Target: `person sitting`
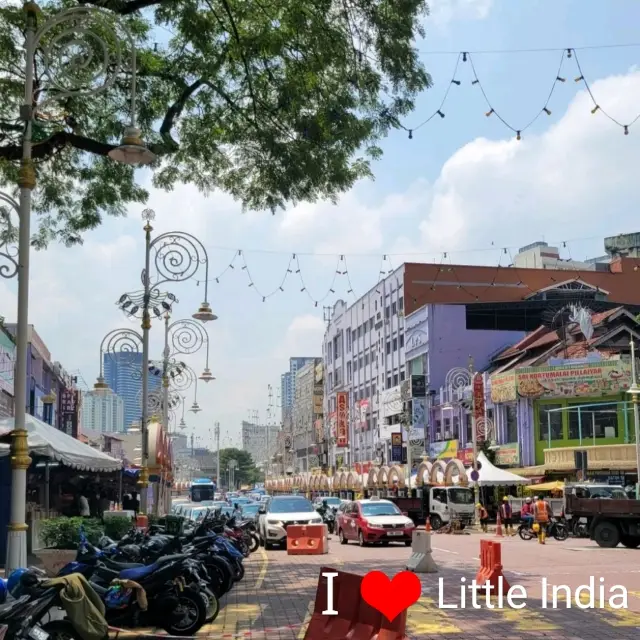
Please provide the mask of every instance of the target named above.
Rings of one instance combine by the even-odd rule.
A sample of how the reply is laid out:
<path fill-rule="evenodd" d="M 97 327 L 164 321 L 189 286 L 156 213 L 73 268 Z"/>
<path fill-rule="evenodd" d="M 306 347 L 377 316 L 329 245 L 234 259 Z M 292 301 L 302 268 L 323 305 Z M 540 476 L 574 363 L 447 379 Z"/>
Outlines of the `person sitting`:
<path fill-rule="evenodd" d="M 533 523 L 533 509 L 532 502 L 531 498 L 527 497 L 524 504 L 522 506 L 520 514 L 521 520 L 523 524 L 530 528 Z"/>
<path fill-rule="evenodd" d="M 323 499 L 321 504 L 317 509 L 318 513 L 324 518 L 328 510 L 329 509 L 328 504 L 326 499 Z"/>
<path fill-rule="evenodd" d="M 242 511 L 238 503 L 234 503 L 234 508 L 231 516 L 237 520 L 240 520 L 242 515 Z"/>

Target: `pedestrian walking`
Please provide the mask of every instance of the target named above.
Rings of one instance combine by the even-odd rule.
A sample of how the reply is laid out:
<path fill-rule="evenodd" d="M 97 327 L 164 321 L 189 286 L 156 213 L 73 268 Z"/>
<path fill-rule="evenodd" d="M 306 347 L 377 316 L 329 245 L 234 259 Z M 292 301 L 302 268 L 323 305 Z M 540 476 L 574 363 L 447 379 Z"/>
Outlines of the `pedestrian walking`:
<path fill-rule="evenodd" d="M 503 496 L 503 502 L 500 506 L 500 516 L 503 524 L 505 528 L 505 534 L 510 536 L 514 535 L 513 526 L 513 517 L 512 508 L 508 496 Z"/>
<path fill-rule="evenodd" d="M 534 503 L 533 515 L 535 524 L 537 524 L 539 529 L 538 534 L 538 540 L 540 544 L 545 544 L 546 530 L 552 515 L 549 502 L 545 499 L 541 498 L 537 498 Z"/>
<path fill-rule="evenodd" d="M 482 530 L 486 534 L 488 531 L 488 519 L 489 521 L 488 513 L 485 507 L 481 503 L 477 503 L 476 507 L 478 510 L 479 518 Z"/>

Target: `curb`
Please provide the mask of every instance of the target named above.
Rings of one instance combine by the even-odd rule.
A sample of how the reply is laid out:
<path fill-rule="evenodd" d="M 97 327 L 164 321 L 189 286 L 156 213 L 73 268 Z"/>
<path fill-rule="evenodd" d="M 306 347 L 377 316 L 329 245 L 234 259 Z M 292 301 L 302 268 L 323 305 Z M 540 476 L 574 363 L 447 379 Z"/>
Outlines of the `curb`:
<path fill-rule="evenodd" d="M 109 627 L 109 640 L 126 640 L 136 638 L 144 638 L 148 640 L 202 640 L 208 638 L 217 640 L 222 639 L 226 640 L 248 638 L 252 640 L 266 640 L 268 636 L 274 638 L 270 634 L 299 629 L 303 623 L 295 624 L 231 633 L 220 633 L 214 630 L 193 636 L 171 636 L 163 631 L 126 629 Z"/>

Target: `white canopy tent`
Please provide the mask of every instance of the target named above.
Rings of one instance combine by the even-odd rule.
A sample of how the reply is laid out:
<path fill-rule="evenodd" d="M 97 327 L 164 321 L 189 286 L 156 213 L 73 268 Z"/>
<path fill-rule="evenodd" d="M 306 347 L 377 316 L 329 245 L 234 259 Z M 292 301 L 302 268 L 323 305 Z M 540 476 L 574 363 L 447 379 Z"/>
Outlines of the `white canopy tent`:
<path fill-rule="evenodd" d="M 480 486 L 507 486 L 529 484 L 529 480 L 503 469 L 497 467 L 491 463 L 483 452 L 479 452 L 477 456 L 477 460 L 479 464 L 479 478 L 477 484 Z M 472 469 L 469 469 L 467 473 L 470 479 Z"/>
<path fill-rule="evenodd" d="M 29 451 L 35 454 L 50 458 L 74 469 L 97 472 L 113 472 L 122 468 L 122 462 L 77 440 L 46 423 L 28 414 L 26 420 L 26 429 L 28 433 L 28 443 Z M 9 418 L 0 419 L 0 436 L 4 436 L 14 429 L 14 418 Z M 10 452 L 9 444 L 0 444 L 0 457 L 8 456 Z"/>

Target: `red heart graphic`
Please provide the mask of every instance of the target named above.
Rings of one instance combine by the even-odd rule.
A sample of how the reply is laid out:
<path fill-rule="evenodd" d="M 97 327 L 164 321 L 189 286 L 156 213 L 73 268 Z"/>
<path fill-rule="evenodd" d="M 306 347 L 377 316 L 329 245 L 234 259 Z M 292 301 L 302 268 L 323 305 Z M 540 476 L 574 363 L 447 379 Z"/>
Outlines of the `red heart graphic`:
<path fill-rule="evenodd" d="M 391 581 L 383 572 L 373 571 L 364 576 L 360 587 L 361 596 L 367 604 L 381 613 L 391 622 L 401 613 L 418 601 L 421 595 L 421 585 L 420 580 L 413 572 L 405 571 L 396 574 Z"/>

